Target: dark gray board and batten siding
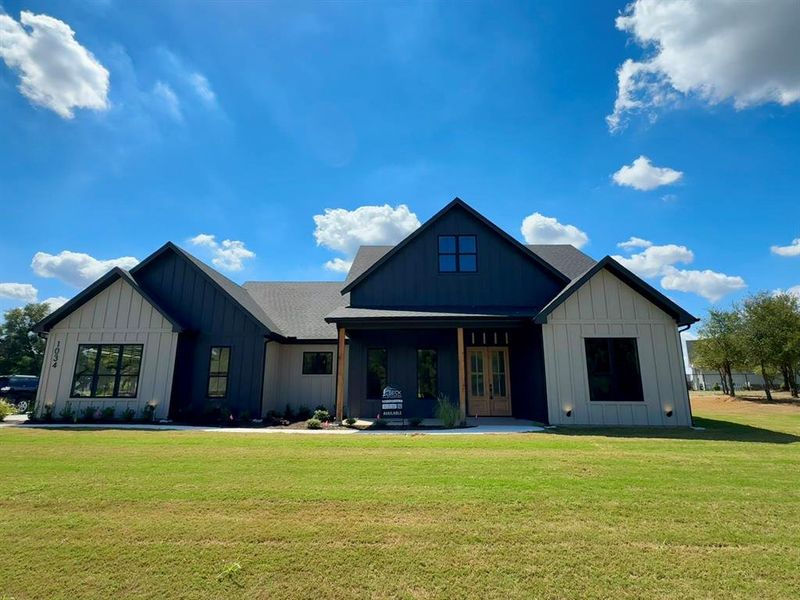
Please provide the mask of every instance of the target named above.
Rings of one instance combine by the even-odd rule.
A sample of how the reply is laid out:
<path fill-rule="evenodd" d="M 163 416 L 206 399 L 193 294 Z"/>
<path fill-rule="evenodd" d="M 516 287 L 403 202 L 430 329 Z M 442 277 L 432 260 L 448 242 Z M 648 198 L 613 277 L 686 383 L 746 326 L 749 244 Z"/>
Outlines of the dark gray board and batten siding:
<path fill-rule="evenodd" d="M 215 284 L 188 259 L 176 251 L 166 250 L 135 270 L 135 276 L 140 285 L 186 328 L 180 335 L 171 404 L 171 416 L 179 417 L 189 409 L 194 416 L 200 416 L 214 401 L 206 397 L 211 346 L 227 346 L 231 348 L 227 396 L 224 403 L 235 415 L 248 410 L 253 417 L 260 416 L 261 396 L 267 329 Z"/>
<path fill-rule="evenodd" d="M 524 248 L 517 248 L 460 206 L 455 206 L 398 251 L 356 285 L 350 292 L 350 305 L 354 307 L 386 308 L 391 307 L 451 307 L 484 306 L 524 307 L 539 310 L 562 290 L 566 282 L 524 254 Z M 475 235 L 477 240 L 477 260 L 478 268 L 476 273 L 438 273 L 438 239 L 440 235 Z"/>

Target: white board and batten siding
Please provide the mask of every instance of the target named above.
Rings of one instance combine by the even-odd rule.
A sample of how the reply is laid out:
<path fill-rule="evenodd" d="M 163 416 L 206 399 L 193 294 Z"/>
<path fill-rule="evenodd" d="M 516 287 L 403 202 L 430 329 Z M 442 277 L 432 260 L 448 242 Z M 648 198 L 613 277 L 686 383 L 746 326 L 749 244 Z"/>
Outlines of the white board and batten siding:
<path fill-rule="evenodd" d="M 88 406 L 102 408 L 114 406 L 117 418 L 128 408 L 134 409 L 138 419 L 149 401 L 157 402 L 154 418 L 167 418 L 168 414 L 178 335 L 169 321 L 125 280 L 119 279 L 53 326 L 48 335 L 36 406 L 40 415 L 46 404 L 53 403 L 53 413 L 56 419 L 68 401 L 77 414 Z M 79 344 L 143 344 L 143 352 L 136 398 L 70 398 L 71 389 Z"/>
<path fill-rule="evenodd" d="M 610 426 L 691 426 L 688 392 L 685 382 L 683 359 L 677 326 L 671 317 L 608 271 L 602 269 L 549 315 L 543 327 L 543 339 L 547 385 L 548 411 L 551 424 L 560 425 Z M 590 401 L 584 338 L 589 337 L 623 337 L 636 338 L 640 365 L 644 401 Z M 672 411 L 672 417 L 667 417 L 667 411 Z M 565 416 L 571 410 L 571 417 Z"/>
<path fill-rule="evenodd" d="M 288 405 L 295 411 L 303 406 L 312 410 L 323 404 L 332 414 L 335 409 L 337 361 L 337 346 L 335 342 L 328 344 L 282 344 L 278 342 L 268 342 L 266 352 L 264 386 L 262 401 L 262 415 L 272 410 L 282 414 Z M 332 374 L 302 374 L 303 352 L 332 352 Z"/>

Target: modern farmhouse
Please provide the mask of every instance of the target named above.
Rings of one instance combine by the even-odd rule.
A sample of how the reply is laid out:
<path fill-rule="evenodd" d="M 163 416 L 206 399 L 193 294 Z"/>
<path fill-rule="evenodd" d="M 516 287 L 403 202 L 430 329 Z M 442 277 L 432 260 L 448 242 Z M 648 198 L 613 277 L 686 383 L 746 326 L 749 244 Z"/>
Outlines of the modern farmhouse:
<path fill-rule="evenodd" d="M 257 418 L 273 410 L 326 405 L 341 415 L 376 417 L 384 388 L 389 384 L 403 395 L 405 416 L 432 417 L 437 396 L 446 395 L 466 417 L 515 417 L 562 425 L 604 425 L 689 426 L 692 421 L 678 331 L 697 319 L 608 256 L 597 262 L 572 246 L 522 244 L 457 198 L 396 246 L 362 246 L 344 282 L 248 282 L 240 286 L 172 243 L 167 243 L 128 272 L 116 267 L 38 324 L 36 330 L 48 339 L 35 410 L 60 410 L 69 402 L 76 412 L 86 405 L 153 412 L 154 417 L 193 421 L 220 409 Z"/>

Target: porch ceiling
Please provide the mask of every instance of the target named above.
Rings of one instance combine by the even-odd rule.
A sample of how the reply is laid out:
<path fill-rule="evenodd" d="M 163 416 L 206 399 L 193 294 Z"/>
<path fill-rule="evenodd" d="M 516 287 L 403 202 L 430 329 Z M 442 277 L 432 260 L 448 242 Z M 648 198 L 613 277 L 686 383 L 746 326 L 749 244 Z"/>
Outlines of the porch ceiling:
<path fill-rule="evenodd" d="M 423 310 L 417 309 L 395 309 L 357 308 L 348 306 L 337 308 L 326 316 L 325 320 L 330 323 L 354 324 L 358 323 L 362 324 L 379 323 L 383 325 L 393 322 L 406 325 L 410 322 L 422 322 L 432 324 L 446 322 L 452 325 L 468 322 L 479 322 L 483 324 L 487 322 L 531 321 L 538 312 L 529 308 L 511 307 L 476 307 L 468 309 L 460 306 L 456 309 L 447 307 L 431 307 Z"/>

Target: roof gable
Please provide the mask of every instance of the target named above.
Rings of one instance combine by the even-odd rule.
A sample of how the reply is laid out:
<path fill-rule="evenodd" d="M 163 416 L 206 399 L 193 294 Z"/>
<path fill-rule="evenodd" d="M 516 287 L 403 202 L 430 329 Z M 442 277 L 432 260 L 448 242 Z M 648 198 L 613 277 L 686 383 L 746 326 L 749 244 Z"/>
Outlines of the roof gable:
<path fill-rule="evenodd" d="M 134 276 L 167 252 L 171 252 L 186 262 L 222 293 L 228 297 L 258 324 L 274 334 L 281 335 L 280 330 L 242 286 L 240 286 L 194 256 L 171 242 L 168 242 L 130 270 Z"/>
<path fill-rule="evenodd" d="M 50 331 L 52 327 L 98 295 L 119 279 L 123 280 L 128 284 L 166 319 L 173 327 L 173 331 L 178 332 L 183 330 L 182 326 L 142 289 L 131 275 L 126 271 L 118 267 L 115 267 L 90 285 L 70 300 L 42 320 L 33 327 L 33 331 L 40 333 Z"/>
<path fill-rule="evenodd" d="M 447 214 L 456 209 L 462 209 L 523 255 L 549 272 L 564 283 L 568 283 L 570 278 L 566 276 L 533 251 L 518 241 L 460 199 L 456 198 L 452 201 L 399 243 L 385 253 L 362 272 L 347 283 L 342 290 L 342 294 L 348 293 L 358 286 L 386 263 L 430 229 Z"/>
<path fill-rule="evenodd" d="M 599 271 L 605 269 L 625 283 L 638 293 L 672 317 L 679 326 L 690 325 L 700 320 L 690 314 L 648 283 L 621 265 L 610 256 L 606 256 L 581 275 L 577 277 L 543 308 L 534 319 L 536 323 L 546 324 L 548 315 L 575 293 Z"/>

